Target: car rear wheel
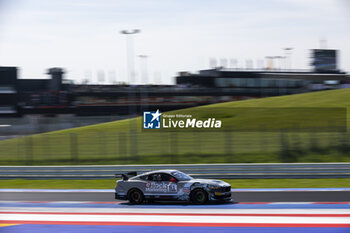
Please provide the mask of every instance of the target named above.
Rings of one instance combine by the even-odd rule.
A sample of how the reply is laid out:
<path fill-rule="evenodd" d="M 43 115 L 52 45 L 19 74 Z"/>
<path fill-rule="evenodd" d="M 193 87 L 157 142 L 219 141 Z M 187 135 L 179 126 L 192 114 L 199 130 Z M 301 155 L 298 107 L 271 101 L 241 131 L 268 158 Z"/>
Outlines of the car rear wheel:
<path fill-rule="evenodd" d="M 144 196 L 142 192 L 141 191 L 137 189 L 134 189 L 130 191 L 128 195 L 128 199 L 131 204 L 142 204 L 144 200 Z"/>
<path fill-rule="evenodd" d="M 191 192 L 191 199 L 192 203 L 197 204 L 205 204 L 208 200 L 208 195 L 206 191 L 202 189 L 196 189 Z"/>

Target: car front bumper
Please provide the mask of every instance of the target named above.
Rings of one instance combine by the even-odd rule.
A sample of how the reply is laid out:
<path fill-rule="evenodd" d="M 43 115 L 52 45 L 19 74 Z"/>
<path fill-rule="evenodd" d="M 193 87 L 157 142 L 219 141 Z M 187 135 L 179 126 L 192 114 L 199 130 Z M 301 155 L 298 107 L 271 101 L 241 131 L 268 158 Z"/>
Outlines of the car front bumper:
<path fill-rule="evenodd" d="M 209 193 L 209 198 L 210 200 L 219 201 L 231 201 L 232 199 L 231 192 L 221 192 L 213 191 Z"/>

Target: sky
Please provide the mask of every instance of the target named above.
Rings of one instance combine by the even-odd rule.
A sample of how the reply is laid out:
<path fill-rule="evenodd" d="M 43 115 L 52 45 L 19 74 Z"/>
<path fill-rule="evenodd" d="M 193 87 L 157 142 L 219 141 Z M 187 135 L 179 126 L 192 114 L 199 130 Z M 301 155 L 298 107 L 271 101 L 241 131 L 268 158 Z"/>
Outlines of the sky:
<path fill-rule="evenodd" d="M 321 47 L 339 50 L 339 68 L 350 73 L 350 5 L 348 0 L 218 0 L 56 0 L 0 0 L 0 65 L 20 67 L 19 78 L 46 78 L 46 70 L 51 67 L 63 67 L 66 71 L 66 77 L 79 84 L 88 79 L 90 83 L 105 83 L 128 82 L 126 40 L 126 36 L 120 33 L 121 30 L 140 29 L 141 33 L 133 35 L 134 47 L 135 83 L 173 84 L 175 75 L 181 71 L 195 72 L 202 69 L 210 68 L 210 60 L 216 60 L 219 66 L 224 58 L 230 63 L 235 58 L 238 62 L 236 67 L 245 68 L 248 60 L 252 60 L 252 67 L 260 67 L 266 56 L 285 56 L 284 48 L 292 46 L 291 69 L 310 69 L 310 49 L 320 48 L 321 40 L 326 41 Z M 147 67 L 148 80 L 144 82 L 145 67 Z M 147 55 L 149 58 L 140 58 L 139 55 Z"/>

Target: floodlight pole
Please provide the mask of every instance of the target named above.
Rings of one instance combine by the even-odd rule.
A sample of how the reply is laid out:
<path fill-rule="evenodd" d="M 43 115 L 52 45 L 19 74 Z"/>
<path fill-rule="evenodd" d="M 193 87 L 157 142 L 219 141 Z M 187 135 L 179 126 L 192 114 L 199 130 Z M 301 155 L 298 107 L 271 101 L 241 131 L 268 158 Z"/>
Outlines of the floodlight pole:
<path fill-rule="evenodd" d="M 290 69 L 292 68 L 291 61 L 291 56 L 293 48 L 289 47 L 284 48 L 283 49 L 285 52 L 285 58 L 287 62 L 286 63 L 286 69 Z"/>
<path fill-rule="evenodd" d="M 120 33 L 124 35 L 126 35 L 126 43 L 127 63 L 127 68 L 129 85 L 133 84 L 135 81 L 134 59 L 133 37 L 133 35 L 142 32 L 138 29 L 135 29 L 131 30 L 122 30 Z M 133 109 L 134 110 L 133 106 L 130 102 L 132 101 L 130 101 L 134 96 L 134 91 L 129 89 L 128 93 L 129 105 L 129 115 L 135 114 L 134 113 Z"/>
<path fill-rule="evenodd" d="M 149 110 L 148 109 L 148 86 L 147 88 L 148 80 L 148 75 L 147 58 L 150 56 L 146 55 L 138 55 L 138 57 L 142 60 L 140 60 L 142 64 L 141 65 L 141 70 L 143 86 L 141 89 L 142 108 L 142 110 L 141 112 Z"/>
<path fill-rule="evenodd" d="M 147 55 L 138 55 L 138 56 L 143 62 L 142 78 L 142 82 L 145 84 L 147 84 L 148 80 L 148 74 L 147 59 L 150 57 Z"/>

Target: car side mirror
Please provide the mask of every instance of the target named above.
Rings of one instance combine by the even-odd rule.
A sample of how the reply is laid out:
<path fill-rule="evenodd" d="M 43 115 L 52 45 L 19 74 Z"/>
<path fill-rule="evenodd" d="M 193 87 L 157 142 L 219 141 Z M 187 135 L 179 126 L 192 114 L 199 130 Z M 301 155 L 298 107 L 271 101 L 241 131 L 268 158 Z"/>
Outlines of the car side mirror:
<path fill-rule="evenodd" d="M 172 178 L 168 181 L 173 182 L 177 182 L 176 179 Z"/>

